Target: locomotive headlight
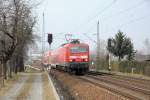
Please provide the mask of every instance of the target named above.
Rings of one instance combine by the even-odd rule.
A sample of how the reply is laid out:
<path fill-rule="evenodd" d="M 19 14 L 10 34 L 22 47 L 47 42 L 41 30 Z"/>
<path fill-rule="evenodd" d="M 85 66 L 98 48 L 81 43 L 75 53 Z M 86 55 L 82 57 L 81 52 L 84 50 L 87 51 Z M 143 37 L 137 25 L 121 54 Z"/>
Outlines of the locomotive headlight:
<path fill-rule="evenodd" d="M 85 60 L 86 61 L 88 61 L 87 57 Z"/>
<path fill-rule="evenodd" d="M 81 56 L 82 59 L 87 59 L 89 57 L 87 56 Z"/>
<path fill-rule="evenodd" d="M 70 59 L 70 63 L 71 62 L 74 60 Z"/>
<path fill-rule="evenodd" d="M 78 57 L 76 56 L 70 56 L 70 59 L 76 59 Z"/>

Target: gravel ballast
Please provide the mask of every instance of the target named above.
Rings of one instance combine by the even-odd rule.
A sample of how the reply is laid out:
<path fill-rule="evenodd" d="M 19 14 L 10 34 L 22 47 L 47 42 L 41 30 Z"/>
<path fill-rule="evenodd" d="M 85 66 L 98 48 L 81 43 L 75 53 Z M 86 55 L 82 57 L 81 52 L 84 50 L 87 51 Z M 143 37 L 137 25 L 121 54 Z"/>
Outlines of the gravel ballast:
<path fill-rule="evenodd" d="M 70 97 L 71 97 L 75 100 L 129 100 L 129 99 L 122 96 L 114 93 L 103 88 L 101 88 L 92 84 L 86 82 L 78 78 L 78 77 L 80 77 L 81 76 L 71 75 L 70 74 L 54 70 L 51 70 L 50 75 L 52 76 L 53 80 L 56 85 L 54 86 L 57 86 L 56 88 L 63 88 L 63 90 L 66 90 L 61 92 L 67 92 L 67 93 L 69 92 Z M 65 100 L 67 99 L 63 99 L 61 100 Z M 68 98 L 67 100 L 69 100 Z M 58 86 L 59 85 L 59 87 Z"/>

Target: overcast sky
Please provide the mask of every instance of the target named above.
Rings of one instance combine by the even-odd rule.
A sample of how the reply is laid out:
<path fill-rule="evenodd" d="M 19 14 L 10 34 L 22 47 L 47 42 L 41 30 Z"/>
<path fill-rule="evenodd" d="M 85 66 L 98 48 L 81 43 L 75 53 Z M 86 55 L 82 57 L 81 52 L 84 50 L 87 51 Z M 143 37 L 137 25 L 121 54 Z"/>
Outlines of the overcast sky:
<path fill-rule="evenodd" d="M 106 40 L 106 42 L 109 37 L 114 37 L 114 36 L 117 32 L 119 29 L 124 32 L 127 36 L 131 38 L 134 44 L 136 50 L 138 50 L 143 49 L 144 45 L 144 41 L 146 38 L 150 38 L 150 0 L 43 0 L 42 4 L 40 5 L 36 11 L 38 19 L 38 25 L 37 23 L 38 31 L 37 35 L 38 34 L 39 36 L 42 32 L 42 28 L 43 22 L 42 23 L 43 15 L 43 11 L 45 15 L 45 33 L 53 33 L 54 35 L 54 39 L 52 44 L 52 48 L 55 48 L 61 44 L 65 42 L 65 35 L 63 34 L 69 34 L 67 33 L 73 34 L 73 38 L 77 38 L 81 39 L 82 42 L 86 42 L 89 43 L 91 48 L 93 48 L 96 46 L 94 42 L 95 39 L 96 41 L 96 26 L 98 19 L 100 22 L 100 36 L 101 40 Z M 90 39 L 85 36 L 84 34 L 91 38 Z"/>

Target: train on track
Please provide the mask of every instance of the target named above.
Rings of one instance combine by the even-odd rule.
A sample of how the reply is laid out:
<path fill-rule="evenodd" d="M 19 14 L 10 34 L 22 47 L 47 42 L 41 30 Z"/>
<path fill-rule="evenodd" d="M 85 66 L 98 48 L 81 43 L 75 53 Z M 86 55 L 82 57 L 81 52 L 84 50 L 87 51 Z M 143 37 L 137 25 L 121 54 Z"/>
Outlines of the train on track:
<path fill-rule="evenodd" d="M 63 70 L 69 73 L 82 74 L 84 74 L 88 72 L 89 70 L 89 45 L 85 43 L 80 43 L 80 41 L 78 40 L 73 40 L 69 43 L 63 44 L 57 49 L 52 51 L 50 51 L 46 53 L 45 54 L 43 58 L 43 65 L 46 66 L 51 66 L 51 68 L 54 68 Z"/>

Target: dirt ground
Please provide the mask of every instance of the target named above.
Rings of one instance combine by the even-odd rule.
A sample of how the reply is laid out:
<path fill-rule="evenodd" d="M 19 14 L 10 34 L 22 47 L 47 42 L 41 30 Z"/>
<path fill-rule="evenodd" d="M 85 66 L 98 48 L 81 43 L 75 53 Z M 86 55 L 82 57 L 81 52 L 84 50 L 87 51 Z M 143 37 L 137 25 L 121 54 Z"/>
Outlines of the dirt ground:
<path fill-rule="evenodd" d="M 3 87 L 0 91 L 0 100 L 56 100 L 56 99 L 53 92 L 52 93 L 52 88 L 49 83 L 48 77 L 46 73 L 47 72 L 36 72 L 29 71 L 25 73 L 20 73 L 13 79 L 11 79 L 7 82 L 6 83 L 5 87 Z"/>

